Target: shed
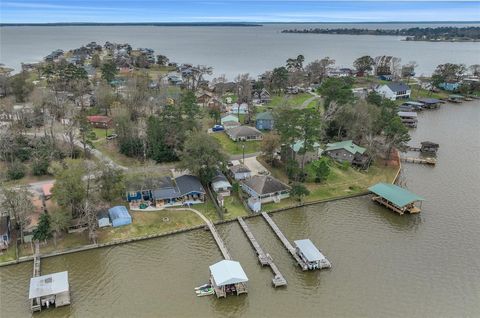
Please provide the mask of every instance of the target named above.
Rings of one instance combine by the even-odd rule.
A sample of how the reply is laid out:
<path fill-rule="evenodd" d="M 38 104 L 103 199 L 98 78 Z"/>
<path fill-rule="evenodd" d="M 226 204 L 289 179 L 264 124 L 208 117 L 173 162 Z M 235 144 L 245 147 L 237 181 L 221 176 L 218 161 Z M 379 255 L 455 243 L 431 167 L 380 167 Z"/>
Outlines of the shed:
<path fill-rule="evenodd" d="M 379 183 L 367 189 L 378 196 L 371 198 L 375 201 L 386 206 L 391 209 L 401 214 L 406 213 L 404 212 L 416 213 L 420 212 L 420 208 L 417 207 L 413 204 L 416 202 L 423 201 L 423 198 L 407 190 L 393 184 L 385 183 Z"/>
<path fill-rule="evenodd" d="M 102 211 L 97 214 L 98 227 L 100 228 L 107 227 L 112 225 L 110 221 L 109 215 L 106 211 Z"/>
<path fill-rule="evenodd" d="M 132 223 L 132 219 L 125 206 L 116 206 L 114 207 L 109 209 L 108 211 L 113 227 L 117 227 L 130 224 Z"/>

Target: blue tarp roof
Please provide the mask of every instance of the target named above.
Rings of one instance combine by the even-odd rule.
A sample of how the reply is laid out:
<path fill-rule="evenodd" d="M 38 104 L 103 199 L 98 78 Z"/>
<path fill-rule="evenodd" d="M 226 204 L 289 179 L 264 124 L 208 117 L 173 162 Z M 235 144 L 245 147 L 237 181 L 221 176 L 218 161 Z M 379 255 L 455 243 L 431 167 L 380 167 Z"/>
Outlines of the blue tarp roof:
<path fill-rule="evenodd" d="M 213 278 L 217 286 L 221 286 L 239 283 L 249 281 L 242 267 L 239 262 L 235 261 L 227 260 L 223 260 L 219 262 L 214 264 L 209 267 Z"/>
<path fill-rule="evenodd" d="M 423 201 L 423 198 L 407 190 L 393 184 L 385 183 L 379 183 L 367 189 L 372 192 L 391 202 L 397 206 L 401 208 L 413 202 L 418 201 Z"/>
<path fill-rule="evenodd" d="M 116 219 L 124 218 L 128 218 L 131 219 L 131 217 L 127 210 L 125 206 L 117 206 L 113 207 L 108 210 L 110 217 L 112 221 Z"/>
<path fill-rule="evenodd" d="M 311 241 L 310 239 L 305 239 L 301 240 L 298 240 L 294 241 L 295 244 L 309 262 L 319 261 L 320 260 L 325 259 L 324 255 L 319 251 Z"/>

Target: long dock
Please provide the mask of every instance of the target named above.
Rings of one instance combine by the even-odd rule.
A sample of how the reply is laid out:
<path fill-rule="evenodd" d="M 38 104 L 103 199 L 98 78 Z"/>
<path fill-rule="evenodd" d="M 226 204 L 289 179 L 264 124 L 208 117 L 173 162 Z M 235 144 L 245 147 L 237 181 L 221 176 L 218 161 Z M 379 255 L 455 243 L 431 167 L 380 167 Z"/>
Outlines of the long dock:
<path fill-rule="evenodd" d="M 405 162 L 414 163 L 425 164 L 432 165 L 436 165 L 436 159 L 434 158 L 423 158 L 405 157 L 401 157 L 400 159 Z"/>
<path fill-rule="evenodd" d="M 287 285 L 287 281 L 286 280 L 281 273 L 271 257 L 268 253 L 265 253 L 253 235 L 253 234 L 244 220 L 240 217 L 236 218 L 256 252 L 260 263 L 262 266 L 269 265 L 274 274 L 274 278 L 272 280 L 273 285 L 276 287 Z"/>
<path fill-rule="evenodd" d="M 40 254 L 39 241 L 35 242 L 35 250 L 33 262 L 33 277 L 37 277 L 40 276 L 41 272 Z M 41 307 L 40 298 L 32 298 L 30 302 L 32 312 L 39 311 L 41 311 Z"/>
<path fill-rule="evenodd" d="M 262 212 L 262 215 L 277 236 L 283 244 L 293 257 L 298 264 L 302 269 L 302 270 L 306 271 L 308 268 L 307 264 L 298 256 L 295 249 L 288 240 L 278 227 L 276 224 L 266 212 Z"/>
<path fill-rule="evenodd" d="M 219 248 L 221 252 L 223 255 L 224 259 L 229 260 L 231 260 L 232 259 L 226 246 L 216 229 L 212 222 L 208 220 L 206 223 Z"/>

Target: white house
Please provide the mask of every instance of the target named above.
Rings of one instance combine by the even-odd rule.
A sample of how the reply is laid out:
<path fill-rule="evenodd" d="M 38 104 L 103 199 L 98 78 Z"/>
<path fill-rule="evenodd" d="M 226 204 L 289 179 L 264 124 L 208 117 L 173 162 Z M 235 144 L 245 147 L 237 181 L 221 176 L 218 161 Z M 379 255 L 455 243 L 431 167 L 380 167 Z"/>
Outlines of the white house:
<path fill-rule="evenodd" d="M 410 98 L 411 92 L 411 90 L 409 86 L 401 82 L 390 82 L 376 87 L 375 90 L 378 94 L 382 95 L 383 97 L 391 100 L 406 99 Z"/>
<path fill-rule="evenodd" d="M 249 168 L 242 164 L 236 164 L 238 165 L 231 166 L 229 169 L 235 180 L 244 180 L 251 177 L 251 171 Z"/>
<path fill-rule="evenodd" d="M 230 196 L 231 192 L 232 186 L 228 181 L 226 177 L 220 172 L 217 172 L 217 174 L 212 180 L 211 185 L 214 192 L 224 197 L 226 196 Z"/>
<path fill-rule="evenodd" d="M 252 177 L 245 180 L 241 184 L 241 188 L 251 197 L 259 199 L 261 203 L 278 202 L 282 199 L 289 197 L 290 187 L 278 180 L 270 176 L 260 175 L 256 175 Z"/>

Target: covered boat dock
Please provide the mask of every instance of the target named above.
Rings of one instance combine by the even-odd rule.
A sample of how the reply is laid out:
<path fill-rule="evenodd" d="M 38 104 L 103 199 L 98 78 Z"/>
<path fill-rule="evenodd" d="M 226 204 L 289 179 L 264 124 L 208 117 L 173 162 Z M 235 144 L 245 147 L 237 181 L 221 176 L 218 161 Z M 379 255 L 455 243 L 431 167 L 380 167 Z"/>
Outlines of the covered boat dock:
<path fill-rule="evenodd" d="M 424 108 L 433 109 L 438 108 L 443 101 L 433 98 L 422 98 L 418 100 L 418 102 L 422 103 Z"/>
<path fill-rule="evenodd" d="M 330 262 L 326 258 L 316 247 L 311 241 L 310 239 L 305 239 L 299 240 L 294 241 L 296 248 L 297 253 L 304 261 L 307 265 L 309 270 L 316 269 L 330 268 L 331 266 Z"/>
<path fill-rule="evenodd" d="M 55 307 L 70 305 L 70 295 L 68 277 L 68 272 L 66 271 L 30 278 L 29 298 L 32 302 L 32 311 L 40 311 L 44 307 L 56 306 Z"/>
<path fill-rule="evenodd" d="M 376 195 L 371 199 L 402 215 L 407 212 L 410 213 L 419 213 L 421 210 L 421 204 L 419 208 L 414 204 L 417 202 L 421 202 L 425 199 L 407 190 L 393 184 L 385 183 L 379 183 L 367 189 Z"/>
<path fill-rule="evenodd" d="M 211 283 L 217 298 L 224 297 L 226 298 L 228 294 L 234 294 L 238 295 L 243 293 L 247 293 L 247 289 L 246 282 L 249 280 L 239 262 L 230 260 L 223 260 L 210 266 L 211 278 L 210 277 Z"/>

